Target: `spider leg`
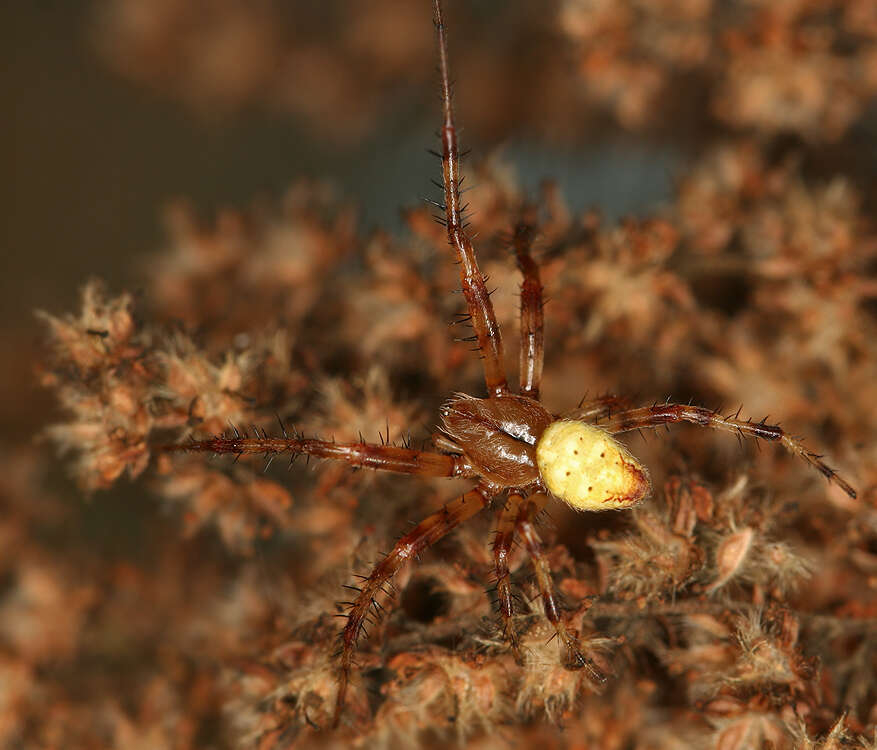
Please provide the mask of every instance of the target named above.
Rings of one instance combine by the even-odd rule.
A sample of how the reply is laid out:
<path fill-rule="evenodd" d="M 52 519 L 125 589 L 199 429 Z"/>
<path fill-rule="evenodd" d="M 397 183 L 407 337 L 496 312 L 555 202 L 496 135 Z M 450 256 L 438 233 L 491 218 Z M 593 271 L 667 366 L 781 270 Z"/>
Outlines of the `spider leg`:
<path fill-rule="evenodd" d="M 465 206 L 461 206 L 460 183 L 460 156 L 453 116 L 449 75 L 447 47 L 440 0 L 435 0 L 435 20 L 439 50 L 441 82 L 441 95 L 443 106 L 443 123 L 441 131 L 445 221 L 449 245 L 455 248 L 460 268 L 461 286 L 483 362 L 485 381 L 489 398 L 508 393 L 508 388 L 503 361 L 503 349 L 501 333 L 483 275 L 479 269 L 471 241 L 465 231 Z"/>
<path fill-rule="evenodd" d="M 539 591 L 543 600 L 545 615 L 554 628 L 559 642 L 564 666 L 568 669 L 586 669 L 594 682 L 604 682 L 607 677 L 581 652 L 575 632 L 568 629 L 561 616 L 549 564 L 533 522 L 534 517 L 539 513 L 548 500 L 548 495 L 538 493 L 530 496 L 520 509 L 516 524 L 516 529 L 520 535 L 531 558 Z"/>
<path fill-rule="evenodd" d="M 687 422 L 706 427 L 733 432 L 739 435 L 781 443 L 787 450 L 803 459 L 852 498 L 856 497 L 856 490 L 821 460 L 821 456 L 806 449 L 801 442 L 788 435 L 780 426 L 766 424 L 764 420 L 760 422 L 738 419 L 737 415 L 725 416 L 705 408 L 681 404 L 668 403 L 649 407 L 627 410 L 614 415 L 601 426 L 612 434 L 616 434 L 641 428 L 679 422 Z"/>
<path fill-rule="evenodd" d="M 563 419 L 587 421 L 588 422 L 611 418 L 615 413 L 630 408 L 630 402 L 627 398 L 611 395 L 607 395 L 592 400 L 582 401 L 577 408 L 562 415 Z"/>
<path fill-rule="evenodd" d="M 375 567 L 370 574 L 361 584 L 359 593 L 350 605 L 346 623 L 341 635 L 339 682 L 332 727 L 337 726 L 344 705 L 352 661 L 358 639 L 363 630 L 370 609 L 384 588 L 406 561 L 418 555 L 489 504 L 492 496 L 487 486 L 479 485 L 448 504 L 422 521 L 409 532 L 399 539 L 392 549 Z"/>
<path fill-rule="evenodd" d="M 516 227 L 513 242 L 518 267 L 522 274 L 520 320 L 521 343 L 520 352 L 520 394 L 539 400 L 544 358 L 544 337 L 543 290 L 540 278 L 539 269 L 530 252 L 533 233 L 533 227 L 523 222 Z"/>
<path fill-rule="evenodd" d="M 432 477 L 477 476 L 462 456 L 406 448 L 390 445 L 376 445 L 363 442 L 343 443 L 299 436 L 273 437 L 259 433 L 255 436 L 221 435 L 205 440 L 164 447 L 169 451 L 196 451 L 220 454 L 259 454 L 269 457 L 286 453 L 292 462 L 300 455 L 343 461 L 355 467 Z"/>
<path fill-rule="evenodd" d="M 504 637 L 511 647 L 515 660 L 520 666 L 523 662 L 518 634 L 512 621 L 514 613 L 508 557 L 514 542 L 516 524 L 521 504 L 524 500 L 522 495 L 513 492 L 508 495 L 506 504 L 499 513 L 493 546 L 497 601 L 502 621 Z"/>

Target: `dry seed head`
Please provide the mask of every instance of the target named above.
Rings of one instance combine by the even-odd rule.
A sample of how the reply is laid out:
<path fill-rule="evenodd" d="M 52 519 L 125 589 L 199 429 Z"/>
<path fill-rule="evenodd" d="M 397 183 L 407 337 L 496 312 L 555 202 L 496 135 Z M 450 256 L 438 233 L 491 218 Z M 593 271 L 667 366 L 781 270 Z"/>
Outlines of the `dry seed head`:
<path fill-rule="evenodd" d="M 717 590 L 739 573 L 749 554 L 754 538 L 754 530 L 747 527 L 728 536 L 720 543 L 716 552 L 716 564 L 718 571 L 718 577 L 705 589 L 709 592 Z"/>
<path fill-rule="evenodd" d="M 603 429 L 584 422 L 572 420 L 558 420 L 550 425 L 543 433 L 537 445 L 537 464 L 543 481 L 551 493 L 577 510 L 592 511 L 628 508 L 640 502 L 649 494 L 651 487 L 647 471 L 628 450 Z"/>

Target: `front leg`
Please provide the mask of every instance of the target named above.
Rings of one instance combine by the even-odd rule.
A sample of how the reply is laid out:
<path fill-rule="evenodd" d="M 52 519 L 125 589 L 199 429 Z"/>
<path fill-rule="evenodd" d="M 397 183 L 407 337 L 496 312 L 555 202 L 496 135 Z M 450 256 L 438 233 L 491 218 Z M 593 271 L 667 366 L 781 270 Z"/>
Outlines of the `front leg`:
<path fill-rule="evenodd" d="M 520 394 L 539 400 L 544 360 L 544 336 L 543 289 L 538 266 L 532 256 L 531 247 L 534 231 L 532 227 L 525 223 L 520 223 L 515 229 L 513 243 L 518 267 L 523 277 L 520 292 L 520 331 L 521 339 L 519 359 L 520 379 Z"/>
<path fill-rule="evenodd" d="M 460 269 L 461 286 L 482 359 L 488 396 L 492 398 L 508 393 L 508 389 L 503 360 L 504 356 L 501 332 L 484 278 L 478 266 L 476 256 L 469 237 L 465 230 L 464 207 L 461 202 L 460 183 L 460 156 L 452 109 L 451 90 L 448 67 L 447 45 L 440 2 L 435 0 L 435 21 L 438 39 L 443 111 L 443 122 L 441 130 L 442 150 L 442 167 L 445 217 L 443 221 L 447 230 L 448 243 L 455 249 Z"/>
<path fill-rule="evenodd" d="M 379 445 L 363 442 L 345 443 L 306 437 L 297 434 L 289 435 L 284 428 L 283 437 L 274 437 L 256 432 L 255 436 L 243 436 L 236 432 L 230 435 L 220 435 L 205 440 L 176 445 L 166 446 L 165 450 L 177 452 L 189 451 L 206 452 L 217 454 L 232 454 L 238 457 L 247 454 L 258 454 L 270 459 L 279 455 L 288 455 L 291 462 L 300 456 L 342 461 L 354 467 L 431 477 L 471 477 L 477 475 L 462 455 L 453 455 L 388 445 Z"/>

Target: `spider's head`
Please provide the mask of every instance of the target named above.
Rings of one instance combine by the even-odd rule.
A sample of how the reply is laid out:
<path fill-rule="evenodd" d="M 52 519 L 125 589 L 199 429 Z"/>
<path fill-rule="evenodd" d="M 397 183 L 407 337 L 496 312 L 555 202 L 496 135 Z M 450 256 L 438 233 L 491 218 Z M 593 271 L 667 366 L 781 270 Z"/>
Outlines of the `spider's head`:
<path fill-rule="evenodd" d="M 537 444 L 536 453 L 538 468 L 544 484 L 551 493 L 577 510 L 593 511 L 628 508 L 640 502 L 650 493 L 651 487 L 647 471 L 628 450 L 603 429 L 588 423 L 572 420 L 557 420 L 545 429 Z"/>

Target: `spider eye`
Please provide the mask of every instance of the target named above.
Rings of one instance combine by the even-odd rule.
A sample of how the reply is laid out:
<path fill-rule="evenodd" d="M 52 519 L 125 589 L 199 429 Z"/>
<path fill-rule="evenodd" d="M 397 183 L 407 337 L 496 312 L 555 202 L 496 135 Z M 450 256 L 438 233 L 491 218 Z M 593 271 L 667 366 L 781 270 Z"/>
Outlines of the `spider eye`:
<path fill-rule="evenodd" d="M 543 482 L 551 493 L 575 509 L 592 511 L 627 508 L 638 503 L 649 494 L 651 487 L 647 471 L 628 450 L 603 429 L 580 421 L 558 420 L 551 424 L 543 433 L 537 445 L 537 463 Z"/>

